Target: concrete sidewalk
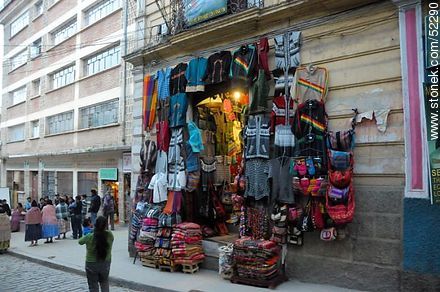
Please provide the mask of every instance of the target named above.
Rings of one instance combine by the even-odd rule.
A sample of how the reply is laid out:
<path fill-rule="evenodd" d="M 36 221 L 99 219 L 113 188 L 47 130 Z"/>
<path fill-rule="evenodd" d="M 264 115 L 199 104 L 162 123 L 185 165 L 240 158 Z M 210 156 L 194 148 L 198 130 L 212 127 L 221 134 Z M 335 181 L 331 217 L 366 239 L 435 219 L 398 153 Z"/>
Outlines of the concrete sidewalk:
<path fill-rule="evenodd" d="M 228 281 L 222 279 L 216 272 L 202 269 L 195 274 L 191 275 L 178 272 L 174 273 L 164 272 L 151 268 L 143 267 L 138 259 L 133 265 L 133 258 L 129 257 L 127 247 L 128 229 L 125 227 L 117 227 L 114 233 L 115 240 L 113 246 L 111 272 L 110 273 L 111 283 L 117 285 L 140 291 L 220 291 L 232 291 L 236 292 L 245 291 L 265 291 L 269 290 L 248 286 L 233 284 Z M 52 244 L 43 244 L 44 240 L 40 240 L 38 246 L 34 247 L 28 247 L 29 242 L 24 242 L 24 232 L 12 233 L 11 246 L 9 254 L 20 257 L 45 265 L 79 274 L 85 275 L 84 271 L 85 255 L 86 251 L 84 246 L 80 246 L 76 240 L 68 239 L 56 241 Z M 277 287 L 277 291 L 321 291 L 325 292 L 340 291 L 355 291 L 346 289 L 324 285 L 309 284 L 291 280 Z"/>

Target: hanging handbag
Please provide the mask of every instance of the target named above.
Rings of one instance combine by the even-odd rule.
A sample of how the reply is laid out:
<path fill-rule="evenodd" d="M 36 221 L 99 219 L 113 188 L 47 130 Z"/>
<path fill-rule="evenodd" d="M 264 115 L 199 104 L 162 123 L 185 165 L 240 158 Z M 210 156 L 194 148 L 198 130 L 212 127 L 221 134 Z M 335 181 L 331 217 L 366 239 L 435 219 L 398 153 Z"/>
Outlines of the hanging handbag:
<path fill-rule="evenodd" d="M 354 189 L 351 183 L 348 190 L 348 201 L 344 204 L 333 204 L 329 196 L 330 187 L 326 195 L 326 209 L 329 216 L 335 223 L 335 224 L 340 225 L 344 224 L 349 223 L 353 220 L 355 210 Z"/>
<path fill-rule="evenodd" d="M 328 151 L 330 164 L 330 169 L 337 170 L 347 170 L 347 169 L 352 167 L 353 163 L 352 152 L 350 152 L 338 151 L 329 149 Z"/>
<path fill-rule="evenodd" d="M 341 151 L 351 151 L 354 146 L 354 144 L 355 134 L 353 129 L 349 129 L 351 130 L 339 131 L 336 132 L 330 131 L 327 134 L 327 144 L 329 149 Z"/>
<path fill-rule="evenodd" d="M 234 193 L 232 190 L 231 185 L 229 184 L 224 184 L 222 189 L 221 196 L 221 203 L 224 205 L 232 205 L 232 196 Z"/>
<path fill-rule="evenodd" d="M 338 188 L 346 188 L 350 183 L 352 179 L 353 171 L 350 167 L 349 169 L 345 170 L 331 170 L 331 169 L 328 171 L 330 184 Z"/>
<path fill-rule="evenodd" d="M 314 226 L 313 224 L 311 210 L 311 199 L 309 199 L 304 209 L 304 211 L 301 215 L 300 219 L 298 221 L 298 229 L 303 232 L 310 232 L 314 230 Z"/>
<path fill-rule="evenodd" d="M 350 186 L 347 187 L 342 189 L 336 187 L 332 185 L 329 185 L 327 193 L 329 198 L 332 202 L 343 203 L 347 202 L 348 197 L 350 189 Z"/>
<path fill-rule="evenodd" d="M 315 230 L 319 229 L 323 229 L 325 226 L 325 224 L 322 211 L 323 207 L 319 201 L 314 200 L 312 201 L 311 210 L 311 214 L 312 218 L 313 226 Z"/>

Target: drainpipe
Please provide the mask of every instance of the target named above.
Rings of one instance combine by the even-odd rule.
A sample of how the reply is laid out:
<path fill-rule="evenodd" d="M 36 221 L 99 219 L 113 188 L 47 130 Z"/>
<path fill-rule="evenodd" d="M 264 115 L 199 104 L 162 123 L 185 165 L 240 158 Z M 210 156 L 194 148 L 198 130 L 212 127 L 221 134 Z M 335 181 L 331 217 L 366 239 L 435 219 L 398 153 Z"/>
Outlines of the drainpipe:
<path fill-rule="evenodd" d="M 122 94 L 123 103 L 122 110 L 122 144 L 125 145 L 126 143 L 126 104 L 127 78 L 126 73 L 127 69 L 127 65 L 125 61 L 123 63 L 123 70 L 122 79 L 123 77 Z M 127 55 L 128 49 L 128 38 L 127 34 L 128 20 L 128 2 L 130 1 L 124 1 L 123 18 L 124 18 L 123 23 L 123 48 L 124 56 Z"/>

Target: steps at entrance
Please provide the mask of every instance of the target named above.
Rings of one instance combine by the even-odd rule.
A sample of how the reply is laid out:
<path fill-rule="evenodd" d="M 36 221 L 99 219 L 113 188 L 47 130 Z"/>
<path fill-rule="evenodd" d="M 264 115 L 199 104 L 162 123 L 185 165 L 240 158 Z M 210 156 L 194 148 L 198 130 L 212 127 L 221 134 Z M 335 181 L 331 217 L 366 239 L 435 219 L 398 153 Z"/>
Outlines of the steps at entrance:
<path fill-rule="evenodd" d="M 219 253 L 218 248 L 233 242 L 238 238 L 238 233 L 230 233 L 229 235 L 221 236 L 214 237 L 208 238 L 202 241 L 202 245 L 205 252 L 205 259 L 201 266 L 202 268 L 210 270 L 218 271 L 218 265 Z"/>

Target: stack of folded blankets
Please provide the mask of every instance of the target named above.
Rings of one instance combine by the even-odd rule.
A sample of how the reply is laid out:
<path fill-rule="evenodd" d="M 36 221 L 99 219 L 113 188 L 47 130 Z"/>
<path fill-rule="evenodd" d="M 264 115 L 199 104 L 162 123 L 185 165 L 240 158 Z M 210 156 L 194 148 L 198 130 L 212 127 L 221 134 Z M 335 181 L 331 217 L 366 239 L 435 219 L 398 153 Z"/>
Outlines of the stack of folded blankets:
<path fill-rule="evenodd" d="M 242 237 L 234 242 L 233 256 L 235 264 L 236 275 L 241 278 L 247 279 L 264 280 L 270 280 L 278 276 L 280 268 L 279 262 L 280 256 L 280 247 L 275 242 L 267 240 L 254 240 L 249 237 Z"/>
<path fill-rule="evenodd" d="M 175 264 L 190 265 L 200 263 L 205 257 L 202 246 L 202 234 L 200 226 L 197 224 L 188 222 L 184 222 L 174 226 L 171 241 L 172 251 Z"/>
<path fill-rule="evenodd" d="M 161 265 L 172 266 L 172 261 L 171 240 L 172 228 L 166 227 L 159 227 L 156 235 L 156 239 L 154 244 L 155 250 L 155 254 L 158 259 L 158 263 Z"/>
<path fill-rule="evenodd" d="M 154 247 L 156 239 L 156 235 L 158 230 L 158 219 L 154 218 L 147 218 L 142 219 L 142 224 L 138 239 L 135 245 L 138 251 L 138 252 L 142 252 L 142 256 L 150 256 L 154 254 Z"/>

